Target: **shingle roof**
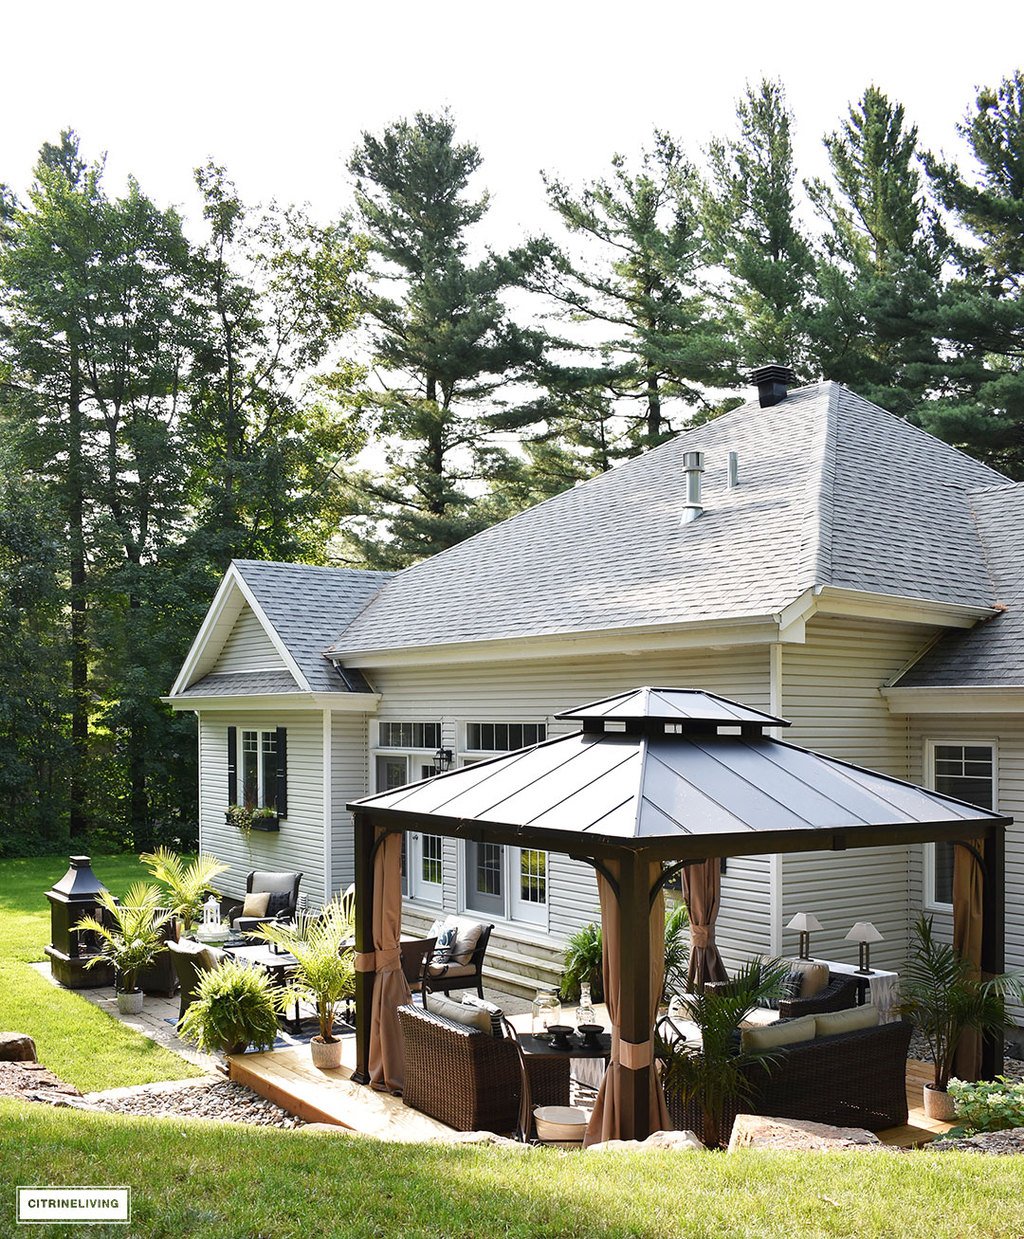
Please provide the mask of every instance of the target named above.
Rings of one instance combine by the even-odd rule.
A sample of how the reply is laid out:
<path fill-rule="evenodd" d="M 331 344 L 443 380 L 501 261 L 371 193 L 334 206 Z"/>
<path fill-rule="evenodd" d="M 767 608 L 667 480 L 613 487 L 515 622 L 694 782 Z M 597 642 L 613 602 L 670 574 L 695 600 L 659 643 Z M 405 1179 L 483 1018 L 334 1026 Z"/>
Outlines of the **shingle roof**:
<path fill-rule="evenodd" d="M 344 678 L 324 655 L 324 651 L 339 631 L 359 613 L 373 595 L 393 574 L 388 573 L 236 559 L 234 565 L 254 594 L 260 606 L 315 692 L 370 691 Z"/>
<path fill-rule="evenodd" d="M 975 492 L 969 499 L 979 528 L 989 569 L 995 581 L 995 600 L 1007 610 L 969 630 L 947 633 L 898 681 L 898 687 L 1024 687 L 1024 483 L 1012 483 Z"/>
<path fill-rule="evenodd" d="M 278 693 L 293 693 L 301 691 L 290 671 L 257 671 L 251 672 L 210 674 L 190 685 L 178 695 L 184 697 L 233 696 L 263 695 Z"/>
<path fill-rule="evenodd" d="M 879 593 L 980 606 L 992 605 L 992 587 L 965 492 L 1005 481 L 1002 475 L 832 382 L 795 389 L 779 404 L 766 410 L 751 402 L 398 574 L 345 626 L 332 648 L 340 653 L 605 630 L 775 614 L 813 585 L 826 584 Z M 703 516 L 684 527 L 679 521 L 685 500 L 682 453 L 704 451 Z M 728 452 L 738 451 L 740 485 L 727 488 Z"/>

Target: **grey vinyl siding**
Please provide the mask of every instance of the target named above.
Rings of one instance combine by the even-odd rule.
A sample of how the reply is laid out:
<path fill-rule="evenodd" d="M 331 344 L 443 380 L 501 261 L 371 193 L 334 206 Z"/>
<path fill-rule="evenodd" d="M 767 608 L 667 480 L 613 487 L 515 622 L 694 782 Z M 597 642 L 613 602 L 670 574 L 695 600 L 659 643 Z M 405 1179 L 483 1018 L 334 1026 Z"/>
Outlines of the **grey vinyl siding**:
<path fill-rule="evenodd" d="M 217 673 L 275 669 L 280 670 L 286 669 L 284 661 L 256 615 L 249 606 L 245 604 L 238 616 L 213 669 Z"/>
<path fill-rule="evenodd" d="M 324 897 L 323 800 L 323 724 L 321 711 L 247 711 L 241 708 L 238 713 L 215 711 L 200 715 L 200 847 L 230 865 L 220 882 L 224 893 L 237 896 L 244 894 L 246 874 L 252 869 L 299 870 L 304 874 L 301 891 L 317 902 Z M 277 833 L 250 832 L 248 838 L 224 820 L 228 802 L 227 779 L 227 728 L 232 725 L 240 729 L 287 729 L 288 816 Z"/>
<path fill-rule="evenodd" d="M 345 809 L 346 804 L 366 794 L 368 789 L 367 720 L 362 714 L 336 713 L 332 715 L 331 748 L 331 814 L 332 844 L 331 848 L 332 888 L 335 893 L 345 890 L 354 880 L 354 843 L 351 813 Z"/>
<path fill-rule="evenodd" d="M 443 744 L 459 754 L 465 742 L 465 723 L 472 721 L 547 722 L 549 736 L 575 730 L 578 724 L 556 721 L 552 715 L 566 708 L 644 684 L 704 688 L 768 710 L 770 693 L 768 649 L 763 646 L 734 648 L 727 651 L 692 650 L 653 654 L 639 653 L 617 658 L 547 659 L 526 663 L 434 667 L 368 668 L 366 674 L 382 697 L 378 719 L 441 721 Z M 771 863 L 767 856 L 732 860 L 724 877 L 718 937 L 730 966 L 768 949 Z M 549 896 L 547 938 L 556 946 L 582 925 L 599 918 L 595 875 L 591 867 L 562 855 L 549 855 Z M 445 839 L 443 909 L 455 913 L 462 905 L 462 875 L 457 841 Z M 514 922 L 525 938 L 545 937 L 545 927 Z M 376 725 L 369 721 L 370 745 L 376 744 Z"/>
<path fill-rule="evenodd" d="M 806 644 L 783 646 L 781 713 L 793 723 L 783 738 L 895 777 L 911 779 L 908 720 L 891 714 L 879 690 L 931 640 L 933 629 L 818 617 L 808 625 Z M 906 957 L 909 930 L 908 901 L 910 848 L 860 849 L 846 853 L 810 853 L 781 857 L 782 882 L 779 921 L 783 928 L 797 911 L 815 912 L 825 929 L 811 938 L 815 955 L 842 961 L 856 961 L 856 945 L 843 941 L 847 931 L 859 919 L 873 922 L 886 939 L 872 947 L 872 958 L 879 966 L 899 968 Z M 796 953 L 796 934 L 782 930 L 781 946 L 785 955 Z"/>
<path fill-rule="evenodd" d="M 1005 907 L 1006 967 L 1008 971 L 1024 972 L 1024 717 L 1017 715 L 916 715 L 909 720 L 912 762 L 911 779 L 926 783 L 930 773 L 926 768 L 926 744 L 930 740 L 994 742 L 997 750 L 995 809 L 1016 819 L 1006 834 L 1006 898 Z M 913 917 L 924 911 L 933 916 L 935 931 L 946 941 L 952 941 L 952 914 L 927 906 L 923 884 L 923 845 L 911 850 L 910 883 L 910 903 Z M 1024 1025 L 1024 1010 L 1017 1008 L 1013 1011 L 1015 1022 Z"/>

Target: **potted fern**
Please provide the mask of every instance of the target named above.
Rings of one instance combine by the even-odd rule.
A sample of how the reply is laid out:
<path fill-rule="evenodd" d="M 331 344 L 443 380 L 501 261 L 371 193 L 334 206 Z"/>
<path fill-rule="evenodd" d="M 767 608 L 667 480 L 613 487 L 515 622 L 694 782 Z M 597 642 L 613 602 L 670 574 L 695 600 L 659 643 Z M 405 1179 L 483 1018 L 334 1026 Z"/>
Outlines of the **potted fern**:
<path fill-rule="evenodd" d="M 579 998 L 582 984 L 588 984 L 591 988 L 592 997 L 595 1002 L 603 1002 L 603 943 L 601 926 L 594 922 L 581 927 L 570 936 L 564 954 L 564 968 L 560 988 L 560 995 L 563 1000 L 570 1001 Z"/>
<path fill-rule="evenodd" d="M 205 1053 L 240 1054 L 251 1046 L 261 1050 L 272 1048 L 277 1035 L 278 1019 L 284 1008 L 284 994 L 266 971 L 229 958 L 201 976 L 195 996 L 179 1022 L 178 1029 L 181 1036 L 194 1043 Z"/>
<path fill-rule="evenodd" d="M 746 963 L 726 985 L 685 996 L 686 1015 L 700 1029 L 701 1043 L 695 1047 L 682 1041 L 661 1044 L 660 1054 L 664 1062 L 664 1083 L 667 1096 L 677 1095 L 688 1116 L 685 1125 L 693 1128 L 707 1147 L 719 1147 L 727 1143 L 736 1110 L 751 1098 L 753 1086 L 746 1069 L 754 1065 L 771 1063 L 772 1054 L 742 1050 L 739 1040 L 739 1026 L 751 1010 L 780 995 L 789 972 L 787 961 L 758 959 Z"/>
<path fill-rule="evenodd" d="M 316 1006 L 319 1034 L 309 1042 L 314 1066 L 325 1070 L 341 1066 L 342 1040 L 333 1036 L 338 1004 L 354 993 L 354 955 L 349 945 L 353 931 L 353 902 L 351 898 L 336 898 L 315 915 L 299 914 L 294 924 L 267 922 L 254 935 L 291 954 L 297 962 L 293 978 L 293 993 L 310 997 Z"/>
<path fill-rule="evenodd" d="M 117 975 L 116 998 L 118 1009 L 122 1014 L 138 1014 L 143 1008 L 144 995 L 137 983 L 139 972 L 150 965 L 165 947 L 161 929 L 172 914 L 161 908 L 162 894 L 156 887 L 138 881 L 129 888 L 121 903 L 106 889 L 99 894 L 98 901 L 108 915 L 102 920 L 89 916 L 79 921 L 79 928 L 93 932 L 99 944 L 98 953 L 86 962 L 86 967 L 91 968 L 102 962 L 113 964 Z"/>
<path fill-rule="evenodd" d="M 911 955 L 900 977 L 902 997 L 899 1011 L 911 1020 L 928 1045 L 934 1065 L 933 1080 L 923 1088 L 924 1108 L 929 1117 L 941 1121 L 952 1121 L 956 1109 L 947 1089 L 954 1067 L 956 1052 L 965 1032 L 972 1030 L 981 1035 L 1002 1035 L 1005 1022 L 1004 1004 L 1007 997 L 1024 999 L 1024 985 L 1021 978 L 1011 974 L 1004 974 L 983 980 L 976 976 L 973 967 L 950 944 L 937 941 L 934 936 L 932 918 L 922 915 L 915 924 Z"/>
<path fill-rule="evenodd" d="M 181 933 L 188 937 L 196 923 L 202 919 L 203 901 L 208 893 L 221 894 L 212 885 L 216 878 L 227 870 L 228 866 L 210 854 L 201 854 L 187 862 L 180 856 L 167 848 L 160 848 L 154 853 L 141 854 L 140 859 L 164 890 L 170 903 L 172 914 L 179 920 Z"/>

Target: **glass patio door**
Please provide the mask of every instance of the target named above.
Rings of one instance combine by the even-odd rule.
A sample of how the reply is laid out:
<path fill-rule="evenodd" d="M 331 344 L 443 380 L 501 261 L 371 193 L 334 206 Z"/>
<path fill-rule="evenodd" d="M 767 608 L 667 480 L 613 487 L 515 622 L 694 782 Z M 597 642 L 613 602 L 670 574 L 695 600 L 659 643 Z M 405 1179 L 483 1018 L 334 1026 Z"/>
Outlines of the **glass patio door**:
<path fill-rule="evenodd" d="M 465 900 L 467 909 L 503 918 L 506 914 L 505 900 L 504 848 L 499 845 L 481 842 L 467 841 L 465 848 L 466 870 L 466 887 Z"/>
<path fill-rule="evenodd" d="M 519 848 L 510 848 L 510 911 L 512 919 L 529 923 L 547 925 L 548 914 L 547 901 L 548 853 L 542 850 Z"/>

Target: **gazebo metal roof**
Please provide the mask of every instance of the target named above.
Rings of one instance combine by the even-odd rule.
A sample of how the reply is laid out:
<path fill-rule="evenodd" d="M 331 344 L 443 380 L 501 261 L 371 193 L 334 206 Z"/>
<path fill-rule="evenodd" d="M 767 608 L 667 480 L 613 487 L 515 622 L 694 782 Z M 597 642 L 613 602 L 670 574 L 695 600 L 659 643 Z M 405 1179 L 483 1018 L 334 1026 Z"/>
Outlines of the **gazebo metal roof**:
<path fill-rule="evenodd" d="M 711 694 L 684 690 L 643 688 L 564 712 L 557 717 L 582 720 L 584 730 L 355 802 L 379 825 L 416 819 L 419 827 L 441 833 L 534 845 L 575 854 L 613 855 L 631 847 L 663 860 L 868 846 L 963 836 L 1009 819 L 940 794 L 773 738 L 764 731 L 785 721 Z"/>

